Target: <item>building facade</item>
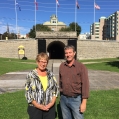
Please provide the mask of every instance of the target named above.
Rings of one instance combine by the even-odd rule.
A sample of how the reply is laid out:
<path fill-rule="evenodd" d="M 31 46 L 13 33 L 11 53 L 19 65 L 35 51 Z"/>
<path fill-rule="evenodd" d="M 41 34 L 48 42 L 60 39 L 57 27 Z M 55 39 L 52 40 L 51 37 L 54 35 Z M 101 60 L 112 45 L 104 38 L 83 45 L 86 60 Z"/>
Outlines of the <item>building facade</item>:
<path fill-rule="evenodd" d="M 110 40 L 118 40 L 119 42 L 119 11 L 116 12 L 108 17 L 105 21 L 105 27 L 106 31 L 105 35 L 105 39 Z"/>
<path fill-rule="evenodd" d="M 53 15 L 50 17 L 50 21 L 44 22 L 43 25 L 45 25 L 49 27 L 49 29 L 50 27 L 52 31 L 58 31 L 62 28 L 66 28 L 66 24 L 57 20 L 59 19 L 55 16 L 57 15 Z"/>
<path fill-rule="evenodd" d="M 106 17 L 101 17 L 99 20 L 99 22 L 96 22 L 91 25 L 90 28 L 91 39 L 100 40 L 104 39 L 103 38 L 104 29 L 104 25 Z"/>
<path fill-rule="evenodd" d="M 119 11 L 116 11 L 116 12 L 107 17 L 101 17 L 99 20 L 99 22 L 96 22 L 91 25 L 90 28 L 91 39 L 100 40 L 114 40 L 119 41 Z"/>

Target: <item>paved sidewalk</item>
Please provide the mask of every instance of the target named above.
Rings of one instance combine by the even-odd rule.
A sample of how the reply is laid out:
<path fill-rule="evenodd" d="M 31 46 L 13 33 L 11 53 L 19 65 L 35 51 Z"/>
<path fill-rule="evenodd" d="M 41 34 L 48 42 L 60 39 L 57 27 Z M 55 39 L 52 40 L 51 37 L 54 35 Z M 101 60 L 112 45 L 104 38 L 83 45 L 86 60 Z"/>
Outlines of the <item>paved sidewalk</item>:
<path fill-rule="evenodd" d="M 89 74 L 90 90 L 104 90 L 115 89 L 119 89 L 119 73 L 112 72 L 106 71 L 102 71 L 88 70 Z M 28 72 L 29 71 L 25 71 L 21 72 L 12 72 L 5 74 L 1 76 L 0 77 L 0 94 L 2 93 L 14 91 L 24 89 L 25 79 L 26 81 L 26 76 Z"/>
<path fill-rule="evenodd" d="M 28 72 L 11 72 L 6 74 L 5 74 L 1 76 L 0 77 L 0 93 L 2 93 L 14 91 L 24 89 L 25 85 L 26 76 Z"/>

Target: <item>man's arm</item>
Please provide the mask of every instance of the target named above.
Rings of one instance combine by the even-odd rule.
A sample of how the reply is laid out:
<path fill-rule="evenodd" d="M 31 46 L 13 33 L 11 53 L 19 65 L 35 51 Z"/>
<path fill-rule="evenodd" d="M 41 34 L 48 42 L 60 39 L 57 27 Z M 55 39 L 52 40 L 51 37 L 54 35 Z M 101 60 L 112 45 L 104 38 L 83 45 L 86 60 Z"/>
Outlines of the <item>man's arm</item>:
<path fill-rule="evenodd" d="M 81 81 L 82 79 L 82 99 L 88 99 L 89 95 L 89 84 L 88 71 L 86 67 L 84 66 L 82 66 Z"/>
<path fill-rule="evenodd" d="M 86 108 L 87 100 L 89 96 L 89 84 L 88 71 L 86 67 L 84 66 L 83 65 L 82 76 L 81 74 L 82 78 L 81 76 L 82 80 L 82 102 L 80 106 L 80 112 L 82 112 L 82 113 L 86 111 Z"/>

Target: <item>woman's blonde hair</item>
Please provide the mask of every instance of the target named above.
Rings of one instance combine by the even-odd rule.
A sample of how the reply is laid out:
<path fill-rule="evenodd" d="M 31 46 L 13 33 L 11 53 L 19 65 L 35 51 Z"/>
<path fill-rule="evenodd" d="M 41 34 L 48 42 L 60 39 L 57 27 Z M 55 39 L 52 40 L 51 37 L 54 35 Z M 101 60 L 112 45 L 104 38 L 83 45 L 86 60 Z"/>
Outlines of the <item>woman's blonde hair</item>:
<path fill-rule="evenodd" d="M 41 59 L 45 59 L 48 63 L 49 58 L 47 54 L 43 52 L 40 53 L 36 56 L 36 60 L 37 62 L 41 60 Z"/>

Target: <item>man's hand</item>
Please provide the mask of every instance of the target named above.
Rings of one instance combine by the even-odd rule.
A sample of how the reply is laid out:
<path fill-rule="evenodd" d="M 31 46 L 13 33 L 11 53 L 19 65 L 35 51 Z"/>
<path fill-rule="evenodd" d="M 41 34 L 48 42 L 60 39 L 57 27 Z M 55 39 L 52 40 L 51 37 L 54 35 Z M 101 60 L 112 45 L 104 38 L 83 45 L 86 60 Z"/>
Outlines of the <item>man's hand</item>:
<path fill-rule="evenodd" d="M 86 108 L 86 104 L 81 104 L 80 107 L 80 111 L 81 113 L 85 112 Z"/>
<path fill-rule="evenodd" d="M 86 107 L 87 99 L 83 99 L 81 104 L 80 107 L 80 112 L 82 113 L 86 111 Z"/>

